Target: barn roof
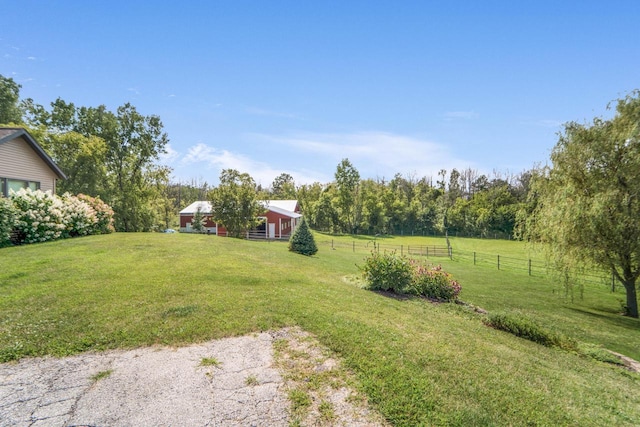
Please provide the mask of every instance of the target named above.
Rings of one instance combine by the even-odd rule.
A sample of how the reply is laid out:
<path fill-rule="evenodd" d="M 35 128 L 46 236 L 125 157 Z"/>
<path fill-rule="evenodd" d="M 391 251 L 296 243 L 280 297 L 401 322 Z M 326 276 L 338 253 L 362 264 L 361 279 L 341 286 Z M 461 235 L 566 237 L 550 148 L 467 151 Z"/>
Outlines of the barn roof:
<path fill-rule="evenodd" d="M 269 205 L 268 210 L 277 213 L 287 216 L 291 218 L 298 218 L 302 217 L 302 215 L 296 212 L 295 212 L 277 207 L 272 205 Z"/>
<path fill-rule="evenodd" d="M 298 204 L 298 200 L 292 199 L 294 200 L 265 200 L 261 201 L 262 204 L 268 206 L 269 208 L 274 207 L 288 211 L 292 212 L 296 212 Z"/>
<path fill-rule="evenodd" d="M 196 201 L 189 205 L 179 212 L 181 214 L 195 214 L 198 210 L 200 208 L 201 213 L 207 214 L 211 213 L 212 209 L 211 203 L 208 201 Z"/>
<path fill-rule="evenodd" d="M 266 208 L 271 211 L 294 218 L 299 218 L 303 216 L 295 211 L 298 203 L 297 200 L 261 200 L 260 203 Z M 212 211 L 212 204 L 208 201 L 196 201 L 183 209 L 178 213 L 188 215 L 195 214 L 199 207 L 202 214 L 210 214 Z"/>

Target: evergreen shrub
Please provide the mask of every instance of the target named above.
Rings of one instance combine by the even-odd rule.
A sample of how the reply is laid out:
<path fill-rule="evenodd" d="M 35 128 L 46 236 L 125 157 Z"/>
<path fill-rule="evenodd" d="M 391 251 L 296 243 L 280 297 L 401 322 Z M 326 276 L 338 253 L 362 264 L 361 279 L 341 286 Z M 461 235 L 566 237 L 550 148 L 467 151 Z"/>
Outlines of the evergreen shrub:
<path fill-rule="evenodd" d="M 289 250 L 300 254 L 310 256 L 316 254 L 318 250 L 314 237 L 310 230 L 304 217 L 302 217 L 302 220 L 291 236 L 289 243 Z"/>

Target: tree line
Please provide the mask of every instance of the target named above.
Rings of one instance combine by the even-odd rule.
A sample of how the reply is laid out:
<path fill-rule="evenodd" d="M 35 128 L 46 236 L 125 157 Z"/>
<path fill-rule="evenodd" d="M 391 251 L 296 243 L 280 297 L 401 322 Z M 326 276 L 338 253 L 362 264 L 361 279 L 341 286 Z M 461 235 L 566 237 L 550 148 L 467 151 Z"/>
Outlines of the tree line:
<path fill-rule="evenodd" d="M 453 169 L 449 172 L 441 169 L 434 185 L 432 178 L 397 174 L 390 180 L 380 179 L 361 179 L 358 171 L 348 159 L 343 159 L 336 168 L 334 182 L 327 184 L 317 183 L 299 186 L 296 193 L 309 223 L 315 229 L 330 232 L 357 234 L 383 234 L 426 235 L 435 233 L 481 237 L 493 237 L 512 238 L 517 215 L 527 198 L 531 173 L 527 171 L 516 175 L 506 175 L 495 172 L 491 178 L 470 168 L 460 171 Z"/>

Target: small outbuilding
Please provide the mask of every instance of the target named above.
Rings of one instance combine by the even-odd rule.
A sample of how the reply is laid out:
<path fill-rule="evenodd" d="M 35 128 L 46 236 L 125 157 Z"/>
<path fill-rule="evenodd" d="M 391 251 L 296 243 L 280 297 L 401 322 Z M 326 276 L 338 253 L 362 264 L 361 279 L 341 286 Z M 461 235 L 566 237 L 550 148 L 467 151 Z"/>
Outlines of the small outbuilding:
<path fill-rule="evenodd" d="M 50 191 L 55 194 L 57 179 L 66 179 L 65 175 L 50 157 L 29 133 L 24 129 L 20 128 L 0 127 L 0 195 L 8 197 L 10 190 L 18 191 L 23 188 L 29 188 L 33 190 Z"/>
<path fill-rule="evenodd" d="M 265 210 L 264 214 L 259 217 L 263 220 L 256 229 L 247 231 L 247 235 L 252 238 L 275 239 L 288 239 L 295 229 L 299 222 L 301 217 L 298 200 L 263 200 L 259 202 L 264 206 Z M 180 211 L 180 232 L 194 232 L 192 225 L 198 209 L 205 219 L 205 231 L 209 234 L 213 234 L 223 236 L 227 236 L 227 230 L 221 225 L 216 222 L 212 215 L 212 207 L 210 202 L 206 201 L 196 201 Z"/>

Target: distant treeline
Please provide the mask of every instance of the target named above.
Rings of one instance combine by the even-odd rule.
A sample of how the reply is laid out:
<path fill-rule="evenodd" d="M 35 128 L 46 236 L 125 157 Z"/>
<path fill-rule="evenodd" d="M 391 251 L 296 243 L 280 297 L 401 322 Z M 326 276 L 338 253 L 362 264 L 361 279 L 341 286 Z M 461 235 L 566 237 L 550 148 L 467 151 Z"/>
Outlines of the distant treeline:
<path fill-rule="evenodd" d="M 435 183 L 432 178 L 397 174 L 390 180 L 380 179 L 361 179 L 357 170 L 347 158 L 337 166 L 334 182 L 297 185 L 291 175 L 284 173 L 277 177 L 268 188 L 256 188 L 262 199 L 297 199 L 310 226 L 316 230 L 335 233 L 360 234 L 432 235 L 448 233 L 452 235 L 507 238 L 513 237 L 517 214 L 526 203 L 532 171 L 527 171 L 517 174 L 502 174 L 495 171 L 490 178 L 470 168 L 460 171 L 454 169 L 450 171 L 441 170 Z M 191 183 L 170 183 L 168 198 L 175 201 L 177 209 L 197 200 L 205 200 L 212 187 L 205 182 L 192 181 Z"/>

